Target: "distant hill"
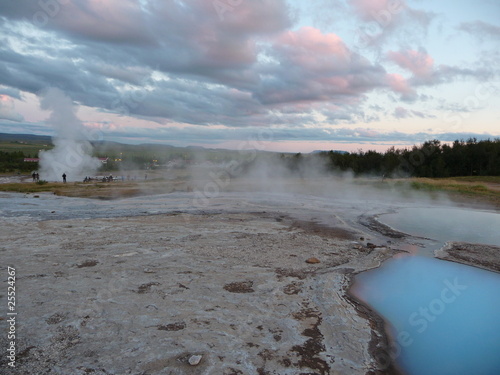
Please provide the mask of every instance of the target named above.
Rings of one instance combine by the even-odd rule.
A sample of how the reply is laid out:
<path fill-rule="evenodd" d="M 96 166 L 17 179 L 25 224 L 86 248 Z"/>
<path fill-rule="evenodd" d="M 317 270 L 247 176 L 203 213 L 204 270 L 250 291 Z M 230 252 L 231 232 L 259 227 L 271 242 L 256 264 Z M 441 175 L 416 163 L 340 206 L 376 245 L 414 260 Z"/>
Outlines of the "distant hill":
<path fill-rule="evenodd" d="M 52 138 L 51 136 L 40 135 L 26 134 L 18 134 L 0 133 L 0 142 L 25 142 L 36 143 L 51 144 Z"/>
<path fill-rule="evenodd" d="M 156 164 L 164 164 L 171 160 L 205 160 L 215 162 L 225 162 L 242 159 L 255 152 L 254 150 L 244 151 L 206 148 L 199 146 L 190 146 L 184 147 L 158 143 L 158 144 L 147 143 L 143 144 L 129 144 L 104 140 L 90 141 L 93 147 L 93 156 L 100 157 L 108 157 L 113 162 L 118 161 L 126 164 L 127 162 L 141 165 L 148 164 L 152 162 Z M 53 148 L 52 137 L 28 134 L 16 134 L 0 133 L 0 151 L 7 152 L 23 152 L 25 157 L 38 157 L 39 150 L 47 150 Z M 262 151 L 258 151 L 259 155 L 273 154 L 272 152 Z"/>

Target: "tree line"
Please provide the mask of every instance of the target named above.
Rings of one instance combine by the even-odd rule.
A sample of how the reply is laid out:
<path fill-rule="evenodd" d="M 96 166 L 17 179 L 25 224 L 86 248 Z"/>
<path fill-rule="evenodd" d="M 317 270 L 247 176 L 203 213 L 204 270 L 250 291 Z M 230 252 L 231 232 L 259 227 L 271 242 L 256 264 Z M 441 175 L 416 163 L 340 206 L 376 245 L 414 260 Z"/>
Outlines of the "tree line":
<path fill-rule="evenodd" d="M 373 175 L 397 178 L 402 177 L 429 177 L 486 176 L 500 176 L 500 138 L 492 140 L 484 140 L 478 141 L 475 137 L 467 140 L 457 140 L 450 144 L 432 140 L 411 148 L 399 149 L 393 147 L 382 153 L 375 151 L 360 151 L 352 153 L 343 153 L 332 151 L 327 151 L 305 156 L 300 153 L 292 155 L 280 155 L 281 159 L 290 170 L 299 171 L 311 164 L 321 163 L 329 171 L 351 171 L 356 175 Z M 24 162 L 24 157 L 31 157 L 20 151 L 10 152 L 0 151 L 0 172 L 29 172 L 38 169 L 37 163 Z M 107 169 L 116 167 L 111 162 Z M 141 163 L 142 159 L 132 160 Z"/>
<path fill-rule="evenodd" d="M 428 141 L 418 146 L 414 146 L 410 149 L 397 149 L 393 147 L 382 153 L 374 151 L 348 153 L 344 154 L 332 151 L 319 153 L 320 157 L 325 161 L 329 169 L 345 171 L 352 170 L 356 175 L 367 174 L 373 174 L 388 177 L 429 177 L 433 178 L 465 176 L 500 176 L 500 138 L 492 140 L 484 140 L 478 141 L 475 137 L 467 140 L 457 140 L 450 144 L 442 143 L 438 140 Z"/>
<path fill-rule="evenodd" d="M 38 169 L 38 163 L 34 162 L 24 162 L 24 158 L 31 156 L 26 156 L 22 151 L 16 151 L 12 152 L 0 151 L 0 172 L 30 172 Z"/>

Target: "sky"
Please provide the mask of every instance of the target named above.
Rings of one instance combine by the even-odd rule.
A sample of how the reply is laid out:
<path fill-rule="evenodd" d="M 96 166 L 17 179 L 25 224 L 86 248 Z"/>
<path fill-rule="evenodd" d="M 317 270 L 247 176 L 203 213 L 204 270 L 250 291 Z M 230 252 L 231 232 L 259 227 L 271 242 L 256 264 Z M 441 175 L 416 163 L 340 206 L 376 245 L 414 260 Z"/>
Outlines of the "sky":
<path fill-rule="evenodd" d="M 58 88 L 73 101 L 75 113 L 88 130 L 89 140 L 103 140 L 127 143 L 162 143 L 177 146 L 195 145 L 210 148 L 249 149 L 288 152 L 309 152 L 315 150 L 384 150 L 392 146 L 402 148 L 434 139 L 445 142 L 472 137 L 483 139 L 500 138 L 500 1 L 493 0 L 186 0 L 5 0 L 0 2 L 0 132 L 54 135 L 49 112 L 40 107 L 40 99 L 49 88 Z"/>

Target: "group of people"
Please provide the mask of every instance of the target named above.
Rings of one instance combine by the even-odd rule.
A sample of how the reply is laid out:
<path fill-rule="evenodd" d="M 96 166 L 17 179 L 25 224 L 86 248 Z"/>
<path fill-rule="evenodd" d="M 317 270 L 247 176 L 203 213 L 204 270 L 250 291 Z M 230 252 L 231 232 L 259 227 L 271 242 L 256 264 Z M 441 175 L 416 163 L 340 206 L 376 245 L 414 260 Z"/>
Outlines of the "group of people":
<path fill-rule="evenodd" d="M 106 176 L 102 177 L 101 182 L 112 182 L 114 179 L 112 175 L 108 176 Z M 83 181 L 85 183 L 90 182 L 94 180 L 98 180 L 98 178 L 94 178 L 88 177 L 86 176 Z"/>
<path fill-rule="evenodd" d="M 33 172 L 32 175 L 33 182 L 37 182 L 40 181 L 39 175 L 38 172 Z"/>

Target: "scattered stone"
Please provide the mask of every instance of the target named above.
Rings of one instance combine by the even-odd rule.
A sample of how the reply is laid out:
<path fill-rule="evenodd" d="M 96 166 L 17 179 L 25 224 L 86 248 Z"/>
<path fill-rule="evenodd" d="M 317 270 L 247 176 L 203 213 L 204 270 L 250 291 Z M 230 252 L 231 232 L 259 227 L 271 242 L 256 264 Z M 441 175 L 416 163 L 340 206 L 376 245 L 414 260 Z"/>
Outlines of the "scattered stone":
<path fill-rule="evenodd" d="M 149 283 L 143 284 L 138 287 L 137 293 L 141 294 L 148 293 L 151 289 L 152 286 L 157 286 L 161 284 L 157 282 L 151 282 Z"/>
<path fill-rule="evenodd" d="M 51 211 L 51 213 L 55 213 L 57 211 Z"/>
<path fill-rule="evenodd" d="M 237 282 L 226 284 L 223 288 L 227 291 L 228 291 L 232 293 L 253 293 L 254 289 L 252 288 L 253 284 L 253 281 L 245 281 L 241 282 Z"/>
<path fill-rule="evenodd" d="M 98 263 L 98 261 L 94 260 L 87 260 L 79 264 L 77 264 L 78 269 L 79 268 L 90 267 L 93 267 L 97 265 Z"/>
<path fill-rule="evenodd" d="M 360 240 L 363 241 L 364 241 L 365 238 L 364 237 L 360 237 Z"/>
<path fill-rule="evenodd" d="M 366 246 L 368 248 L 373 249 L 377 247 L 378 246 L 370 242 L 368 242 Z"/>
<path fill-rule="evenodd" d="M 193 355 L 188 359 L 188 363 L 192 366 L 195 366 L 199 364 L 201 361 L 203 356 L 201 355 Z"/>
<path fill-rule="evenodd" d="M 39 195 L 35 195 L 32 197 L 36 198 L 39 198 Z"/>
<path fill-rule="evenodd" d="M 320 263 L 320 260 L 314 257 L 310 257 L 312 258 L 308 258 L 306 261 L 306 263 L 311 264 L 316 264 Z"/>
<path fill-rule="evenodd" d="M 299 283 L 292 282 L 284 287 L 283 292 L 288 295 L 291 295 L 300 293 L 302 290 L 301 288 L 302 284 L 303 283 L 297 284 Z"/>
<path fill-rule="evenodd" d="M 51 325 L 60 323 L 66 319 L 66 315 L 57 313 L 54 314 L 46 319 L 46 323 Z"/>
<path fill-rule="evenodd" d="M 157 328 L 159 330 L 174 331 L 178 331 L 182 330 L 186 328 L 186 323 L 184 322 L 175 322 L 177 323 L 173 323 L 165 325 L 158 325 Z"/>
<path fill-rule="evenodd" d="M 144 271 L 144 273 L 156 273 L 156 271 L 152 270 L 149 268 L 145 268 Z"/>

